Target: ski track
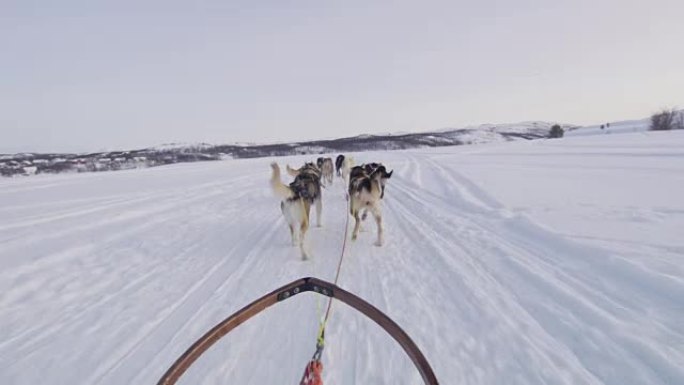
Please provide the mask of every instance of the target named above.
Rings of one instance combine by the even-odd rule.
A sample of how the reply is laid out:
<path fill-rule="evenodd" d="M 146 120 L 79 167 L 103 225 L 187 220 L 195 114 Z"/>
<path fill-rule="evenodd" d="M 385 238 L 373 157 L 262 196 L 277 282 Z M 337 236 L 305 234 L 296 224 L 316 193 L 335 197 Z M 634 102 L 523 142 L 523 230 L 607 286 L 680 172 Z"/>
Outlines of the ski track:
<path fill-rule="evenodd" d="M 341 178 L 323 191 L 323 227 L 316 227 L 314 208 L 307 242 L 313 258 L 302 262 L 297 248 L 292 246 L 276 200 L 268 189 L 269 159 L 201 164 L 105 175 L 44 178 L 0 185 L 0 209 L 6 220 L 0 223 L 0 383 L 18 385 L 39 383 L 128 384 L 152 384 L 188 346 L 214 325 L 264 293 L 300 277 L 315 276 L 332 282 L 342 246 L 347 209 Z M 684 305 L 684 279 L 678 271 L 650 265 L 638 252 L 620 253 L 537 224 L 534 218 L 506 206 L 458 169 L 459 161 L 482 150 L 475 148 L 463 153 L 405 151 L 354 155 L 357 164 L 380 160 L 395 170 L 384 199 L 386 245 L 375 248 L 376 228 L 372 216 L 365 221 L 357 242 L 349 239 L 338 285 L 366 299 L 401 325 L 427 356 L 442 384 L 684 384 L 684 333 L 681 328 Z M 315 335 L 328 299 L 307 293 L 272 306 L 222 339 L 191 367 L 180 383 L 225 384 L 296 383 L 314 349 Z M 334 301 L 326 333 L 325 384 L 420 384 L 422 379 L 400 347 L 380 327 L 343 304 Z M 641 249 L 668 252 L 651 258 L 667 267 L 682 247 L 637 243 Z M 609 156 L 652 157 L 650 148 L 622 144 Z M 594 151 L 551 143 L 544 147 L 575 155 Z M 139 183 L 140 189 L 116 188 L 130 179 Z M 288 157 L 278 162 L 295 164 L 304 158 Z M 85 190 L 76 196 L 64 193 L 81 187 Z M 678 215 L 675 209 L 664 208 L 664 215 Z M 61 199 L 49 200 L 55 190 Z"/>
<path fill-rule="evenodd" d="M 525 314 L 524 310 L 517 308 L 515 300 L 496 278 L 489 272 L 476 262 L 476 257 L 464 249 L 459 252 L 459 246 L 450 242 L 440 229 L 430 225 L 412 213 L 410 208 L 398 206 L 397 210 L 407 222 L 416 224 L 415 232 L 424 237 L 436 237 L 441 242 L 441 246 L 433 246 L 424 253 L 433 257 L 440 257 L 440 271 L 448 272 L 442 279 L 441 284 L 450 284 L 453 288 L 455 280 L 460 283 L 461 288 L 456 291 L 470 300 L 459 308 L 457 314 L 472 313 L 464 320 L 452 322 L 462 326 L 481 322 L 495 314 L 504 321 L 502 325 L 496 324 L 492 325 L 492 334 L 502 333 L 499 329 L 507 330 L 501 338 L 514 338 L 514 331 L 523 328 L 533 332 L 529 338 L 538 338 L 540 333 L 534 329 L 534 322 Z M 540 361 L 545 365 L 553 365 L 543 357 L 556 355 L 555 351 L 549 347 L 549 341 L 535 342 L 531 347 L 532 351 L 520 351 L 508 358 L 514 360 L 520 356 L 528 356 L 530 360 Z M 465 364 L 461 369 L 464 377 L 460 378 L 461 382 L 471 383 L 488 382 L 477 370 L 468 369 L 469 365 Z M 488 351 L 493 354 L 502 354 L 502 352 L 494 352 L 495 348 L 490 349 L 483 343 L 479 348 L 484 352 Z M 513 346 L 527 346 L 530 342 L 522 341 L 506 345 Z M 414 236 L 414 241 L 419 242 L 421 236 Z M 562 361 L 566 363 L 573 361 L 566 358 Z M 505 371 L 519 370 L 508 367 Z M 489 311 L 477 310 L 477 306 Z M 454 257 L 460 258 L 460 261 L 454 261 Z M 493 300 L 501 297 L 501 301 Z M 454 341 L 457 345 L 462 342 Z M 550 378 L 545 381 L 554 381 Z M 450 332 L 446 329 L 444 333 Z"/>
<path fill-rule="evenodd" d="M 564 330 L 558 328 L 558 312 L 573 310 L 577 313 L 571 320 L 585 319 L 602 329 L 600 337 L 606 336 L 612 339 L 599 344 L 604 348 L 614 343 L 617 353 L 620 346 L 626 346 L 620 359 L 630 359 L 635 367 L 649 372 L 653 375 L 648 379 L 622 372 L 620 383 L 676 383 L 683 380 L 682 354 L 673 354 L 668 357 L 654 351 L 647 341 L 643 341 L 635 335 L 641 327 L 656 331 L 680 343 L 684 341 L 677 325 L 641 324 L 638 319 L 641 309 L 635 309 L 626 319 L 637 321 L 632 330 L 617 334 L 612 329 L 626 314 L 607 315 L 605 309 L 625 310 L 629 300 L 618 306 L 613 302 L 622 297 L 633 301 L 635 297 L 644 296 L 644 306 L 653 298 L 672 299 L 664 302 L 661 311 L 671 309 L 682 311 L 682 282 L 662 283 L 662 277 L 649 278 L 645 285 L 634 285 L 636 277 L 643 279 L 650 277 L 642 271 L 634 272 L 628 264 L 610 264 L 592 283 L 599 284 L 606 279 L 620 280 L 620 289 L 635 287 L 632 293 L 611 292 L 609 296 L 602 294 L 607 285 L 590 285 L 591 280 L 580 282 L 549 263 L 563 264 L 561 260 L 552 261 L 546 255 L 564 255 L 569 259 L 573 256 L 592 255 L 593 259 L 599 258 L 610 259 L 600 250 L 570 245 L 570 251 L 562 249 L 567 242 L 547 233 L 540 228 L 523 223 L 506 212 L 501 212 L 501 222 L 514 221 L 513 233 L 509 226 L 503 227 L 488 222 L 484 224 L 479 209 L 483 202 L 492 202 L 491 198 L 468 183 L 459 186 L 457 178 L 449 179 L 467 203 L 474 203 L 470 210 L 457 210 L 450 204 L 431 198 L 432 207 L 454 212 L 452 218 L 475 215 L 471 219 L 489 239 L 472 245 L 472 236 L 460 238 L 460 247 L 465 247 L 464 240 L 477 250 L 486 241 L 497 247 L 502 255 L 511 254 L 516 258 L 503 258 L 498 262 L 504 262 L 495 275 L 504 278 L 500 282 L 512 281 L 506 292 L 520 292 L 520 288 L 536 284 L 524 294 L 531 296 L 537 293 L 550 293 L 555 301 L 563 300 L 566 304 L 563 308 L 550 311 L 531 300 L 521 300 L 520 304 L 528 308 L 527 312 L 538 319 L 543 327 L 548 328 L 548 324 L 554 325 L 555 329 L 548 332 L 552 335 L 569 337 L 564 341 L 559 341 L 558 347 L 569 346 L 576 352 L 576 356 L 586 368 L 590 368 L 607 382 L 615 381 L 615 373 L 602 373 L 594 355 L 582 354 L 589 352 L 600 354 L 596 349 L 596 341 L 586 341 L 587 346 L 578 345 L 577 336 L 590 336 L 596 338 L 591 329 L 582 332 L 580 323 Z M 445 233 L 442 242 L 448 243 L 449 236 L 444 229 L 454 228 L 453 220 L 439 226 L 423 221 L 425 226 L 432 226 L 434 231 Z M 424 162 L 431 164 L 443 176 L 454 171 L 446 171 L 434 162 Z M 406 188 L 398 184 L 398 188 L 404 192 L 417 190 L 415 185 Z M 646 296 L 642 295 L 653 279 L 650 289 L 656 291 Z M 554 247 L 548 251 L 547 246 L 538 242 L 545 239 Z M 614 358 L 606 356 L 601 358 L 601 365 Z M 517 229 L 530 230 L 530 234 L 521 234 Z M 489 211 L 495 211 L 501 205 L 493 204 Z M 419 208 L 424 213 L 430 210 L 428 206 Z M 592 272 L 586 269 L 579 277 Z M 422 201 L 428 195 L 423 190 Z M 511 275 L 511 271 L 518 272 L 519 276 Z M 456 249 L 459 245 L 453 245 L 452 249 Z M 594 259 L 593 270 L 597 266 Z M 620 360 L 613 365 L 619 366 Z"/>
<path fill-rule="evenodd" d="M 253 260 L 256 253 L 251 254 L 243 259 L 236 271 L 229 270 L 229 265 L 240 259 L 232 258 L 234 251 L 232 251 L 223 259 L 222 264 L 218 264 L 208 271 L 204 278 L 191 287 L 189 291 L 175 304 L 169 309 L 169 313 L 156 323 L 150 325 L 144 335 L 139 338 L 133 346 L 124 348 L 126 352 L 112 364 L 107 364 L 108 368 L 106 372 L 102 374 L 96 373 L 93 378 L 85 382 L 96 384 L 101 383 L 118 368 L 126 368 L 128 372 L 136 373 L 146 364 L 145 360 L 147 352 L 165 348 L 165 346 L 145 346 L 159 341 L 170 340 L 177 334 L 182 333 L 187 324 L 193 321 L 194 317 L 186 318 L 190 315 L 201 313 L 203 305 L 202 300 L 218 290 L 229 281 L 232 275 L 239 272 L 241 268 Z M 243 248 L 247 244 L 251 245 L 254 241 L 255 235 L 259 235 L 266 230 L 269 235 L 274 232 L 276 221 L 272 221 L 256 229 L 240 244 L 236 245 L 234 250 Z M 114 383 L 133 383 L 130 378 L 116 378 Z M 178 329 L 174 332 L 168 325 L 175 325 Z M 253 250 L 261 250 L 257 242 Z M 270 237 L 263 237 L 264 240 Z"/>

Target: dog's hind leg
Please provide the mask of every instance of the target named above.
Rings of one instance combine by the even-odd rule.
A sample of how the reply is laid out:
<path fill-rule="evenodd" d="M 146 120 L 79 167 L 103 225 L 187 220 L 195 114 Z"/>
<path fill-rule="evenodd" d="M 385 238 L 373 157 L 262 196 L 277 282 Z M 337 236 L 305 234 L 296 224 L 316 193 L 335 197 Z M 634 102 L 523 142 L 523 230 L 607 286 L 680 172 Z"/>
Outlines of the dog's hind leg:
<path fill-rule="evenodd" d="M 384 229 L 381 212 L 379 208 L 375 206 L 371 209 L 371 210 L 376 221 L 377 227 L 377 233 L 378 237 L 376 243 L 375 241 L 375 246 L 382 246 L 384 243 Z"/>
<path fill-rule="evenodd" d="M 357 208 L 353 206 L 355 206 L 352 202 L 352 206 L 350 209 L 350 214 L 354 217 L 355 221 L 355 225 L 352 234 L 352 240 L 356 240 L 357 238 L 360 227 L 361 221 L 359 217 L 359 212 Z"/>
<path fill-rule="evenodd" d="M 321 219 L 322 215 L 322 198 L 319 196 L 315 201 L 316 207 L 317 223 L 317 227 L 321 227 L 322 225 Z"/>
<path fill-rule="evenodd" d="M 360 220 L 359 231 L 362 232 L 366 232 L 366 226 L 364 226 L 364 223 L 367 217 L 368 213 L 368 209 L 366 208 L 359 210 L 360 216 Z"/>
<path fill-rule="evenodd" d="M 302 204 L 302 220 L 300 226 L 300 236 L 299 241 L 300 249 L 302 256 L 302 260 L 307 260 L 309 256 L 306 250 L 305 243 L 305 236 L 309 226 L 309 208 L 307 204 Z"/>
<path fill-rule="evenodd" d="M 290 230 L 292 247 L 293 245 L 294 247 L 297 243 L 297 241 L 295 233 L 295 225 L 293 224 L 289 224 L 288 226 Z"/>
<path fill-rule="evenodd" d="M 300 235 L 299 244 L 302 257 L 303 260 L 307 260 L 309 257 L 309 255 L 306 249 L 305 242 L 305 236 L 308 229 L 308 221 L 303 221 L 300 227 Z"/>

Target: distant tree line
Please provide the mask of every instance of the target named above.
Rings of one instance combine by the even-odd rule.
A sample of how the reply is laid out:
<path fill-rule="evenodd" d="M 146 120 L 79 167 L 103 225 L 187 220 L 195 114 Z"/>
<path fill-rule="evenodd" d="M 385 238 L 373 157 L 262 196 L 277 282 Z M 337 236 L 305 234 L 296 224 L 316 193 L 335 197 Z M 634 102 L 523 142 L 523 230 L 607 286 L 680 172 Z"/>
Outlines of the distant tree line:
<path fill-rule="evenodd" d="M 562 138 L 564 135 L 564 131 L 560 125 L 556 124 L 554 124 L 551 128 L 549 133 L 549 137 L 552 138 Z"/>
<path fill-rule="evenodd" d="M 657 131 L 671 130 L 680 129 L 684 129 L 684 111 L 678 111 L 672 108 L 673 109 L 664 109 L 661 111 L 652 115 L 651 118 L 650 130 Z"/>

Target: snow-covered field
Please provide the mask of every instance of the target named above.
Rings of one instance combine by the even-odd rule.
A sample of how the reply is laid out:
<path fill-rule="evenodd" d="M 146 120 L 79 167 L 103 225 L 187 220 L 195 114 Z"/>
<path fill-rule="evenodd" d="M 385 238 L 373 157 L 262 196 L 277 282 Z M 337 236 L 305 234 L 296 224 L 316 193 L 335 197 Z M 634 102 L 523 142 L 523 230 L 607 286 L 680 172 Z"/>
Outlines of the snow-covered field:
<path fill-rule="evenodd" d="M 565 135 L 567 137 L 579 136 L 602 135 L 632 133 L 645 132 L 649 130 L 651 122 L 650 118 L 645 118 L 645 119 L 621 121 L 611 123 L 607 126 L 605 125 L 595 125 L 579 127 L 573 130 L 566 130 Z"/>
<path fill-rule="evenodd" d="M 370 220 L 357 241 L 348 245 L 339 285 L 365 298 L 399 323 L 426 354 L 442 384 L 684 384 L 684 131 L 593 136 L 407 151 L 356 154 L 358 161 L 381 161 L 395 170 L 385 197 L 386 246 L 372 247 L 376 230 Z M 219 321 L 261 295 L 301 276 L 315 276 L 332 281 L 341 247 L 346 216 L 343 188 L 339 180 L 324 192 L 323 227 L 310 230 L 311 261 L 301 261 L 297 248 L 289 246 L 289 234 L 268 184 L 271 158 L 186 164 L 118 172 L 0 179 L 0 384 L 152 384 L 192 342 Z M 313 351 L 318 319 L 325 301 L 305 293 L 268 309 L 224 338 L 184 375 L 182 384 L 296 384 Z M 326 384 L 420 384 L 419 375 L 398 345 L 373 322 L 342 304 L 334 302 L 324 356 Z M 300 164 L 304 158 L 278 158 L 279 163 Z"/>

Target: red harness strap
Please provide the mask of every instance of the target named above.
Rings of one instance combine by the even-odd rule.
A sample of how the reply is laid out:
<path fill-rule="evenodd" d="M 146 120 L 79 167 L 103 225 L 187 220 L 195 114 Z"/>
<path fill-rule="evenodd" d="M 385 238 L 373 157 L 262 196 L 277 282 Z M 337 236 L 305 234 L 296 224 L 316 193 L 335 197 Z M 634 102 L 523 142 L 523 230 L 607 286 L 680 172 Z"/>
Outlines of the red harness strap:
<path fill-rule="evenodd" d="M 320 360 L 316 360 L 312 359 L 307 365 L 304 372 L 300 385 L 323 385 L 322 376 L 323 366 Z"/>

